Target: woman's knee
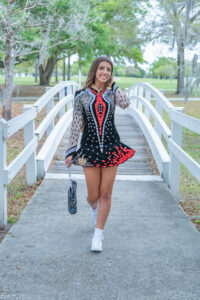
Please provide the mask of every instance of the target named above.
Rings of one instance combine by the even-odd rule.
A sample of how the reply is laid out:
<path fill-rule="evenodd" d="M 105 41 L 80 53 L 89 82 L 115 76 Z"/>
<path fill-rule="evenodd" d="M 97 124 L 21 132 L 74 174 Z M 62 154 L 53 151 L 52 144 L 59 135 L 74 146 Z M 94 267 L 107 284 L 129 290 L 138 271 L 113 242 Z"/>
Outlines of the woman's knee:
<path fill-rule="evenodd" d="M 88 194 L 87 199 L 89 202 L 93 202 L 94 203 L 98 201 L 99 199 L 99 194 Z"/>
<path fill-rule="evenodd" d="M 100 191 L 100 199 L 104 201 L 110 201 L 111 200 L 111 196 L 112 196 L 110 192 L 106 191 L 102 191 L 101 193 Z"/>

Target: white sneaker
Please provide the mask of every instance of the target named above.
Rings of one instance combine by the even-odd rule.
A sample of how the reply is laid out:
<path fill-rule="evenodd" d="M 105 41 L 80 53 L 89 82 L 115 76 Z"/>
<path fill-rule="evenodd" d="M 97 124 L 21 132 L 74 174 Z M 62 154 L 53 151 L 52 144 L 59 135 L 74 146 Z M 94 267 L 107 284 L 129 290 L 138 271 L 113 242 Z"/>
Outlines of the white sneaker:
<path fill-rule="evenodd" d="M 95 227 L 96 225 L 97 217 L 98 209 L 98 205 L 96 209 L 94 209 L 91 207 L 90 206 L 91 218 L 92 222 Z"/>
<path fill-rule="evenodd" d="M 102 241 L 104 238 L 103 234 L 101 235 L 97 235 L 93 236 L 91 247 L 91 251 L 99 251 L 101 252 L 103 250 L 102 245 Z"/>

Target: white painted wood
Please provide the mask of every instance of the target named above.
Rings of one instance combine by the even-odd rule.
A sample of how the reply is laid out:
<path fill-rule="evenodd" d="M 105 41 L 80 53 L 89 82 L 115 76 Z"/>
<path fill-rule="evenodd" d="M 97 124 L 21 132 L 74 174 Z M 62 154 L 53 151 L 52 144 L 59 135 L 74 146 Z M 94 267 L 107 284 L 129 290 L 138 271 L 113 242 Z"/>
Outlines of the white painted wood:
<path fill-rule="evenodd" d="M 54 98 L 53 98 L 47 103 L 46 108 L 46 115 L 47 117 L 50 112 L 54 107 Z M 49 136 L 49 135 L 53 129 L 54 127 L 54 120 L 53 118 L 49 124 L 48 128 L 47 129 L 47 136 Z"/>
<path fill-rule="evenodd" d="M 34 119 L 36 116 L 36 112 L 34 108 L 33 107 L 28 110 L 20 115 L 12 119 L 7 122 L 8 126 L 8 136 L 6 137 L 10 137 L 11 136 L 20 129 L 24 127 L 29 121 Z"/>
<path fill-rule="evenodd" d="M 171 150 L 170 155 L 170 162 L 169 175 L 170 189 L 177 199 L 181 196 L 179 194 L 180 178 L 180 163 L 179 159 L 175 156 L 173 152 Z M 181 147 L 182 145 L 182 126 L 178 124 L 172 120 L 171 125 L 171 130 L 172 134 L 171 137 L 174 142 Z"/>
<path fill-rule="evenodd" d="M 138 102 L 138 108 L 141 112 L 142 110 L 143 104 L 140 100 L 140 98 L 144 98 L 143 97 L 144 90 L 142 86 L 139 86 Z"/>
<path fill-rule="evenodd" d="M 150 104 L 151 98 L 151 93 L 148 88 L 147 90 L 146 88 L 145 92 L 145 96 L 146 102 L 147 100 Z M 145 106 L 145 112 L 144 112 L 147 119 L 150 120 L 150 109 L 149 111 L 148 106 Z"/>
<path fill-rule="evenodd" d="M 64 88 L 60 90 L 59 93 L 59 101 L 61 101 L 65 96 L 65 92 Z M 63 107 L 60 109 L 59 118 L 60 119 L 61 119 L 65 112 L 65 107 Z M 68 95 L 68 90 L 67 93 Z M 69 88 L 68 86 L 67 88 Z"/>
<path fill-rule="evenodd" d="M 130 95 L 129 91 L 129 88 L 125 88 L 124 91 L 129 98 L 129 93 Z"/>
<path fill-rule="evenodd" d="M 4 127 L 8 126 L 7 125 L 7 123 L 4 119 L 0 119 L 0 229 L 4 229 L 6 227 L 7 223 L 7 187 L 4 183 L 4 171 L 6 167 L 6 140 L 4 136 Z"/>
<path fill-rule="evenodd" d="M 155 121 L 156 119 L 159 127 L 160 127 L 160 131 L 161 131 L 166 140 L 167 141 L 168 141 L 168 137 L 171 136 L 171 131 L 165 122 L 153 106 L 150 102 L 143 98 L 137 97 L 132 97 L 132 99 L 136 98 L 141 102 L 143 103 L 145 107 L 145 111 L 148 110 L 150 115 L 152 116 Z M 146 117 L 146 114 L 145 115 Z"/>
<path fill-rule="evenodd" d="M 145 116 L 142 112 L 135 108 L 130 107 L 126 109 L 128 113 L 134 117 L 138 123 L 146 138 L 151 149 L 152 153 L 154 157 L 161 175 L 165 181 L 169 184 L 169 156 L 167 152 L 154 129 L 150 122 Z"/>
<path fill-rule="evenodd" d="M 135 87 L 131 89 L 130 87 L 131 92 L 132 91 L 134 92 L 129 96 L 136 96 L 132 99 L 134 99 L 133 102 L 133 107 L 137 108 L 138 102 L 137 97 L 136 97 L 138 94 L 138 89 L 136 85 Z"/>
<path fill-rule="evenodd" d="M 157 118 L 155 119 L 154 128 L 155 130 L 160 138 L 161 138 L 161 130 L 160 123 L 159 123 Z M 160 105 L 159 101 L 156 101 L 156 103 L 155 108 L 158 113 L 162 119 L 162 117 L 163 109 L 161 103 Z"/>
<path fill-rule="evenodd" d="M 151 100 L 151 93 L 149 89 L 145 89 L 145 99 L 150 102 Z"/>
<path fill-rule="evenodd" d="M 65 108 L 65 105 L 72 102 L 73 98 L 73 95 L 70 95 L 63 98 L 63 99 L 59 101 L 49 113 L 43 120 L 40 124 L 35 131 L 35 133 L 38 137 L 39 141 L 42 138 L 47 128 L 48 128 L 52 121 L 63 107 Z"/>
<path fill-rule="evenodd" d="M 116 178 L 116 180 L 123 181 L 159 181 L 163 181 L 163 178 L 159 176 L 155 175 L 118 175 L 117 173 Z M 46 179 L 50 179 L 65 180 L 69 179 L 69 175 L 68 174 L 56 173 L 46 173 L 45 178 Z M 72 179 L 81 179 L 85 180 L 85 175 L 83 174 L 72 174 Z M 66 167 L 66 172 L 68 172 L 67 169 Z"/>
<path fill-rule="evenodd" d="M 5 177 L 4 181 L 4 184 L 9 184 L 11 181 L 22 167 L 27 161 L 30 157 L 37 147 L 37 139 L 35 136 L 31 141 L 10 164 L 5 171 L 5 175 L 8 171 L 8 178 L 6 178 L 6 176 L 3 177 Z"/>
<path fill-rule="evenodd" d="M 30 186 L 35 184 L 37 180 L 36 160 L 36 150 L 37 144 L 35 148 L 32 152 L 32 153 L 26 162 L 26 177 L 27 185 Z M 28 146 L 30 142 L 34 139 L 35 139 L 35 127 L 34 120 L 29 121 L 24 127 L 24 145 L 27 146 Z M 26 105 L 24 105 L 23 109 L 25 113 L 25 111 L 30 110 L 30 107 Z"/>
<path fill-rule="evenodd" d="M 63 117 L 59 120 L 54 129 L 49 136 L 38 154 L 36 158 L 37 162 L 38 178 L 43 178 L 47 170 L 55 152 L 67 128 L 70 124 L 72 120 L 73 109 L 72 108 L 67 111 Z"/>
<path fill-rule="evenodd" d="M 38 114 L 42 109 L 44 107 L 45 107 L 52 97 L 54 97 L 60 90 L 66 88 L 64 87 L 72 86 L 78 89 L 79 87 L 79 86 L 76 82 L 72 81 L 64 81 L 60 83 L 48 90 L 44 95 L 39 98 L 33 106 L 34 107 L 36 108 Z"/>
<path fill-rule="evenodd" d="M 170 118 L 173 122 L 174 121 L 184 127 L 185 127 L 198 134 L 200 134 L 200 120 L 190 116 L 174 110 L 173 109 L 170 113 Z"/>
<path fill-rule="evenodd" d="M 67 89 L 67 95 L 72 95 L 73 93 L 73 86 L 68 86 Z"/>
<path fill-rule="evenodd" d="M 179 146 L 170 138 L 169 141 L 169 147 L 172 152 L 177 159 L 184 164 L 184 165 L 193 175 L 200 183 L 200 164 L 199 164 L 191 157 Z"/>
<path fill-rule="evenodd" d="M 150 94 L 158 100 L 163 108 L 164 109 L 165 109 L 168 114 L 170 110 L 174 108 L 174 107 L 166 97 L 156 89 L 148 83 L 136 82 L 138 83 L 134 83 L 130 88 L 135 88 L 137 85 L 138 89 L 140 86 L 144 88 L 145 89 L 147 89 L 152 93 Z"/>

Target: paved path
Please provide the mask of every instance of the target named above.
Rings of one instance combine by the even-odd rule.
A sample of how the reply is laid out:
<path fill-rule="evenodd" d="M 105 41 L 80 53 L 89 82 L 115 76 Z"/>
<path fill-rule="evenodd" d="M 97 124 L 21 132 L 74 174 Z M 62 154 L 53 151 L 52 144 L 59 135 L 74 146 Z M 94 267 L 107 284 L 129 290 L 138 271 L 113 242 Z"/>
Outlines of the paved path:
<path fill-rule="evenodd" d="M 115 181 L 111 211 L 105 229 L 102 253 L 92 253 L 89 248 L 94 229 L 90 221 L 89 207 L 86 201 L 86 186 L 83 180 L 78 180 L 78 215 L 71 215 L 67 213 L 66 186 L 66 180 L 49 180 L 45 179 L 40 186 L 32 199 L 22 213 L 18 223 L 14 225 L 0 245 L 0 300 L 49 300 L 53 299 L 66 300 L 138 300 L 181 299 L 196 300 L 200 298 L 200 234 L 195 227 L 172 197 L 164 182 Z"/>

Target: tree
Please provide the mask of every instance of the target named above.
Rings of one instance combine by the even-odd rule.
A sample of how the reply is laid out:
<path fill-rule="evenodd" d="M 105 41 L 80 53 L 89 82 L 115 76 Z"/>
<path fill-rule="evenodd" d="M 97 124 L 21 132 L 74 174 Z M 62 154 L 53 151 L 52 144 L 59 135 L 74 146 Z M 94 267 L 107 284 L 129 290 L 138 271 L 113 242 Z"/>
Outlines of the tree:
<path fill-rule="evenodd" d="M 130 0 L 117 0 L 113 1 L 109 0 L 104 0 L 100 1 L 94 0 L 91 3 L 88 19 L 86 26 L 90 40 L 80 42 L 78 39 L 74 44 L 73 49 L 79 56 L 79 74 L 81 74 L 81 67 L 89 60 L 91 61 L 95 56 L 102 55 L 107 55 L 114 58 L 115 62 L 122 63 L 127 60 L 132 63 L 143 62 L 142 52 L 140 48 L 141 42 L 138 38 L 138 32 L 139 16 L 143 16 L 146 11 L 141 5 L 142 1 L 138 0 L 134 1 Z"/>
<path fill-rule="evenodd" d="M 55 66 L 57 61 L 72 54 L 73 54 L 73 45 L 77 40 L 82 41 L 87 41 L 89 38 L 85 25 L 90 7 L 90 1 L 86 0 L 78 0 L 74 2 L 73 0 L 68 1 L 59 0 L 54 3 L 52 10 L 54 23 L 50 27 L 48 31 L 44 31 L 45 38 L 42 38 L 43 46 L 42 44 L 39 59 L 40 85 L 49 85 L 50 80 Z"/>
<path fill-rule="evenodd" d="M 184 90 L 185 59 L 185 50 L 187 46 L 195 45 L 200 42 L 200 0 L 157 0 L 157 8 L 154 4 L 154 9 L 156 10 L 157 14 L 153 22 L 150 23 L 151 28 L 148 31 L 149 39 L 154 40 L 156 39 L 162 42 L 169 44 L 173 47 L 176 45 L 177 49 L 177 64 L 178 68 L 177 93 L 179 94 L 183 94 Z"/>
<path fill-rule="evenodd" d="M 20 54 L 24 54 L 21 48 L 25 49 L 29 48 L 28 42 L 25 42 L 23 38 L 27 33 L 30 27 L 29 18 L 31 11 L 36 5 L 40 7 L 47 5 L 47 1 L 43 0 L 31 1 L 33 0 L 25 1 L 21 1 L 5 0 L 0 3 L 0 35 L 1 43 L 0 50 L 2 54 L 2 58 L 5 69 L 5 85 L 4 94 L 3 113 L 3 117 L 8 121 L 11 117 L 11 107 L 13 86 L 13 82 L 14 66 L 16 58 Z M 31 26 L 35 26 L 38 20 L 34 20 Z"/>
<path fill-rule="evenodd" d="M 64 44 L 71 39 L 77 38 L 76 34 L 82 29 L 85 19 L 90 1 L 82 0 L 77 0 L 75 4 L 73 0 L 28 0 L 24 1 L 20 0 L 3 0 L 0 4 L 0 38 L 1 42 L 0 47 L 0 52 L 2 55 L 2 61 L 5 68 L 5 82 L 3 112 L 3 116 L 6 120 L 10 119 L 12 114 L 11 109 L 13 82 L 14 66 L 17 59 L 23 61 L 25 56 L 39 53 L 39 63 L 40 73 L 45 76 L 40 77 L 45 78 L 46 73 L 49 73 L 46 77 L 48 84 L 50 76 L 57 61 L 57 47 Z M 52 49 L 52 55 L 46 65 L 45 64 L 46 53 Z M 45 72 L 47 68 L 49 72 Z"/>
<path fill-rule="evenodd" d="M 171 57 L 160 57 L 158 60 L 154 61 L 150 70 L 152 74 L 153 77 L 156 77 L 165 78 L 165 79 L 177 77 L 177 64 L 176 59 L 175 59 Z"/>

